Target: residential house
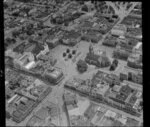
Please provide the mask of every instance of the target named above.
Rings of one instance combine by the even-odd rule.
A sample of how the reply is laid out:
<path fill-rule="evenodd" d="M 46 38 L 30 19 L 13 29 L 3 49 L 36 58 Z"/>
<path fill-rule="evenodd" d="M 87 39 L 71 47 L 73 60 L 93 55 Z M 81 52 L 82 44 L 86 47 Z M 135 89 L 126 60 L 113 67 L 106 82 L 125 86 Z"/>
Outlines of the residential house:
<path fill-rule="evenodd" d="M 53 48 L 57 46 L 59 43 L 59 39 L 57 38 L 53 38 L 55 39 L 47 39 L 46 42 L 49 48 Z"/>
<path fill-rule="evenodd" d="M 131 54 L 128 58 L 127 62 L 127 66 L 128 66 L 132 68 L 138 69 L 142 69 L 142 64 L 143 66 L 142 61 L 142 54 L 140 53 L 135 53 Z"/>
<path fill-rule="evenodd" d="M 127 60 L 130 54 L 130 52 L 120 48 L 116 48 L 113 52 L 113 57 L 116 58 L 124 60 Z"/>
<path fill-rule="evenodd" d="M 137 73 L 137 74 L 130 72 L 128 74 L 128 80 L 136 83 L 141 84 L 143 83 L 143 77 L 142 72 Z"/>

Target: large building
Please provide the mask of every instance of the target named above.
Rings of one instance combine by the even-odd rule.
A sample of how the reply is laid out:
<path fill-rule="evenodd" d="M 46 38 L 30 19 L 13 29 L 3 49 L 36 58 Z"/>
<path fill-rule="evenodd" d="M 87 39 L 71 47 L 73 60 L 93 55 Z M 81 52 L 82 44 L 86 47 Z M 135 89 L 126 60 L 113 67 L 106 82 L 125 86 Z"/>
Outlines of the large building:
<path fill-rule="evenodd" d="M 30 113 L 33 109 L 36 104 L 37 103 L 31 100 L 29 100 L 24 104 L 20 103 L 17 107 L 17 110 L 12 113 L 12 118 L 15 122 L 19 123 L 25 119 Z"/>
<path fill-rule="evenodd" d="M 56 68 L 52 68 L 54 69 L 47 69 L 43 76 L 49 81 L 52 83 L 57 84 L 64 78 L 64 75 L 62 71 Z"/>
<path fill-rule="evenodd" d="M 23 68 L 29 69 L 33 67 L 34 67 L 35 63 L 35 60 L 33 54 L 29 52 L 25 52 L 20 58 L 14 59 L 14 63 L 18 65 Z"/>
<path fill-rule="evenodd" d="M 108 57 L 103 54 L 99 55 L 92 53 L 87 53 L 87 55 L 85 59 L 85 61 L 89 64 L 94 65 L 98 67 L 108 67 L 110 65 L 110 61 Z"/>

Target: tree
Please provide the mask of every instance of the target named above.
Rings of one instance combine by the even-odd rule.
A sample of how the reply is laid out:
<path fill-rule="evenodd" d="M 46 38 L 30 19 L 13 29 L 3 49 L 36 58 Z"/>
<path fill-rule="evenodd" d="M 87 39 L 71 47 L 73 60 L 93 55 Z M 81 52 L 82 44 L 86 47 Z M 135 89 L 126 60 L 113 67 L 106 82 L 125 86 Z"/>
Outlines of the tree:
<path fill-rule="evenodd" d="M 82 11 L 88 12 L 88 8 L 85 4 L 82 8 Z"/>
<path fill-rule="evenodd" d="M 77 68 L 80 73 L 82 73 L 86 71 L 87 71 L 88 66 L 86 62 L 82 60 L 79 60 L 77 64 Z"/>
<path fill-rule="evenodd" d="M 12 35 L 15 39 L 18 35 L 19 37 L 20 32 L 17 30 L 15 30 L 12 32 Z"/>
<path fill-rule="evenodd" d="M 116 68 L 116 66 L 113 62 L 112 65 L 110 67 L 110 71 L 114 71 Z"/>
<path fill-rule="evenodd" d="M 114 59 L 112 63 L 115 63 L 113 64 L 118 65 L 118 60 L 116 59 Z"/>

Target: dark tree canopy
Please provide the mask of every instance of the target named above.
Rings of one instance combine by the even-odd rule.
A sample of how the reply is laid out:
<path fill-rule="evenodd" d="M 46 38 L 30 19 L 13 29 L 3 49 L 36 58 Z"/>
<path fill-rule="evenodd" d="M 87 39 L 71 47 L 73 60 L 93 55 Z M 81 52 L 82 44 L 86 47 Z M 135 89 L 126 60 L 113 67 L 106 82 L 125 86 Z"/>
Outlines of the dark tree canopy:
<path fill-rule="evenodd" d="M 80 73 L 82 73 L 86 71 L 88 67 L 87 63 L 85 61 L 81 60 L 79 60 L 77 64 L 77 68 Z"/>

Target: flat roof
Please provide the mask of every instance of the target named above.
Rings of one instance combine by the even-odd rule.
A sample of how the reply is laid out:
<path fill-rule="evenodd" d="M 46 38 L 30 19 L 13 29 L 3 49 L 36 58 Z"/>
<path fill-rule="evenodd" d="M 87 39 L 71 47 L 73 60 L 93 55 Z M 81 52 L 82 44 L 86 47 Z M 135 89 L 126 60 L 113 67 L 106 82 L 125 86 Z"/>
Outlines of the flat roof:
<path fill-rule="evenodd" d="M 42 120 L 46 119 L 49 115 L 48 110 L 49 112 L 48 108 L 43 107 L 41 108 L 36 112 L 34 116 L 35 116 L 41 119 Z"/>

